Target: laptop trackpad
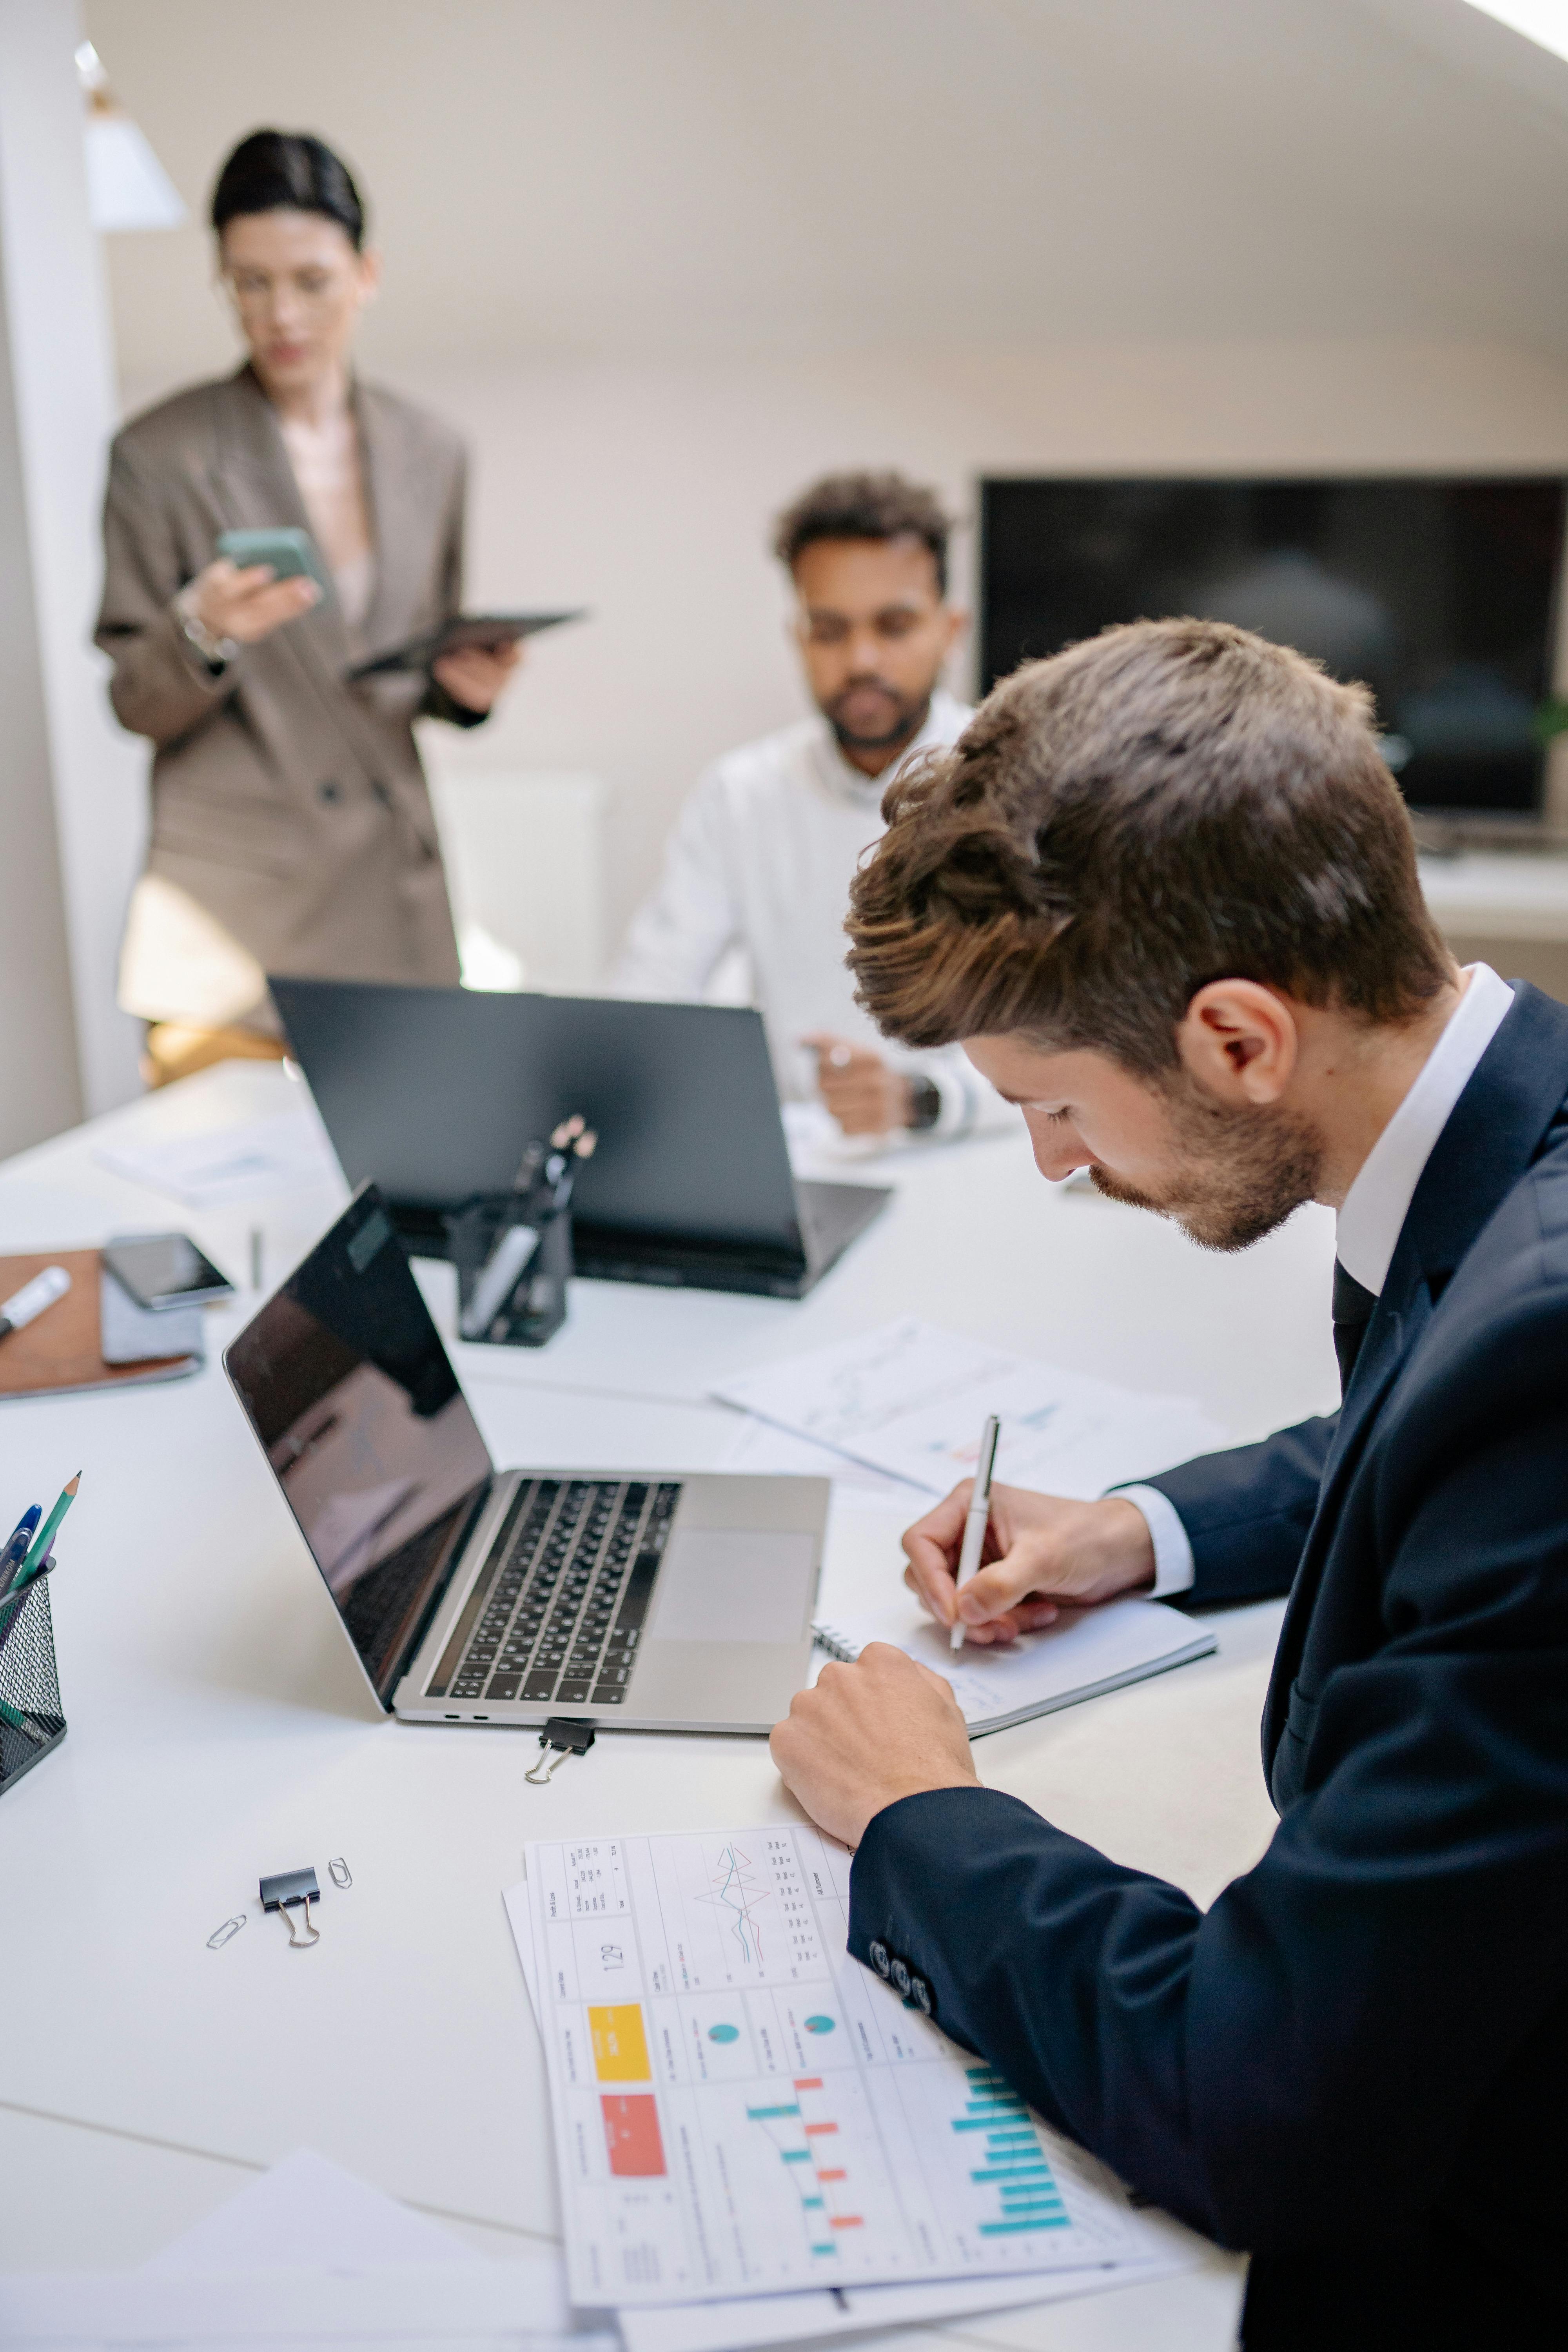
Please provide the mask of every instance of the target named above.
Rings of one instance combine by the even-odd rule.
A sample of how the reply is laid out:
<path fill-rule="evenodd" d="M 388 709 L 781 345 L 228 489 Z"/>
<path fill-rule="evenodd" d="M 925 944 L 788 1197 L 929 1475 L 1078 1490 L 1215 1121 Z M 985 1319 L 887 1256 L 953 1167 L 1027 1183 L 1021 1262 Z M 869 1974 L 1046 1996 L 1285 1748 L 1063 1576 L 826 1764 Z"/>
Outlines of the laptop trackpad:
<path fill-rule="evenodd" d="M 805 1636 L 813 1592 L 814 1538 L 805 1532 L 770 1530 L 696 1530 L 678 1536 L 656 1588 L 656 1608 L 648 1636 L 653 1640 L 754 1643 L 797 1643 Z"/>

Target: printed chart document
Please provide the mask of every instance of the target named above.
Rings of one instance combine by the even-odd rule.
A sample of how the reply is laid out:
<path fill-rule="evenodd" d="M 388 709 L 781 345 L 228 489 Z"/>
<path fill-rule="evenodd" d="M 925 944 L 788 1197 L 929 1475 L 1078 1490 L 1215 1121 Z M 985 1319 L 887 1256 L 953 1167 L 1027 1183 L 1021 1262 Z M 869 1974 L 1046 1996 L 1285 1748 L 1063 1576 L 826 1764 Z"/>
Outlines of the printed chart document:
<path fill-rule="evenodd" d="M 984 2064 L 970 2058 L 847 1953 L 849 1856 L 809 1828 L 783 1825 L 730 1833 L 584 1839 L 529 1846 L 527 1890 L 539 2012 L 549 2073 L 572 2300 L 580 2305 L 660 2305 L 728 2297 L 1143 2263 L 1162 2250 L 1108 2171 L 1047 2128 Z"/>
<path fill-rule="evenodd" d="M 879 2328 L 918 2326 L 974 2314 L 1065 2300 L 1180 2274 L 1198 2263 L 1202 2242 L 1166 2215 L 1147 2210 L 1140 2215 L 1141 2227 L 1151 2242 L 1147 2253 L 1083 2269 L 915 2284 L 908 2286 L 834 2287 L 672 2305 L 622 2306 L 616 2315 L 625 2352 L 750 2352 L 750 2347 L 855 2335 Z M 526 1881 L 506 1890 L 502 1899 L 535 2016 L 542 2015 Z M 578 2315 L 581 2323 L 591 2326 L 595 2315 Z M 578 2344 L 571 2352 L 596 2352 Z"/>
<path fill-rule="evenodd" d="M 1066 1613 L 1052 1625 L 1005 1646 L 969 1644 L 953 1654 L 946 1630 L 918 1615 L 907 1599 L 840 1622 L 819 1622 L 813 1629 L 818 1647 L 829 1657 L 852 1661 L 872 1642 L 890 1643 L 950 1682 L 972 1736 L 999 1730 L 1212 1654 L 1218 1647 L 1215 1634 L 1162 1603 L 1131 1598 Z"/>
<path fill-rule="evenodd" d="M 1225 1444 L 1225 1433 L 1192 1400 L 1141 1393 L 1021 1357 L 907 1317 L 861 1337 L 725 1380 L 714 1391 L 723 1402 L 932 1493 L 942 1493 L 973 1472 L 982 1422 L 992 1412 L 1003 1421 L 995 1475 L 1003 1482 L 1086 1499 Z"/>

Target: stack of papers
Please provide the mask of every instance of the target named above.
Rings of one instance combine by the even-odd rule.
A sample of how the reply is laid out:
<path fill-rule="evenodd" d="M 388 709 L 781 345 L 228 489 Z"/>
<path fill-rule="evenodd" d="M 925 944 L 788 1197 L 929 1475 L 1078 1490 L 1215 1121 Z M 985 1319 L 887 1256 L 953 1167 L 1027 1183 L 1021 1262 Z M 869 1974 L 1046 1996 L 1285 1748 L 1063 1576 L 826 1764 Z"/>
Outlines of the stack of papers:
<path fill-rule="evenodd" d="M 1050 2128 L 981 2062 L 970 2058 L 847 1952 L 849 1855 L 811 1828 L 777 1825 L 725 1833 L 583 1839 L 529 1847 L 527 1882 L 507 1893 L 506 1906 L 545 2044 L 573 2305 L 615 2308 L 629 2352 L 695 2352 L 938 2319 L 1170 2274 L 1191 2261 L 1149 2217 L 1135 2212 L 1111 2174 Z"/>
<path fill-rule="evenodd" d="M 93 1154 L 100 1163 L 125 1179 L 167 1194 L 192 1210 L 209 1210 L 241 1204 L 268 1194 L 313 1183 L 339 1186 L 341 1174 L 321 1133 L 302 1116 L 277 1115 L 242 1126 L 197 1135 L 153 1136 L 99 1146 Z"/>
<path fill-rule="evenodd" d="M 307 2149 L 286 2158 L 136 2272 L 0 2275 L 0 2341 L 14 2352 L 122 2352 L 134 2346 L 151 2352 L 205 2352 L 227 2345 L 310 2352 L 355 2345 L 369 2352 L 622 2352 L 613 2321 L 604 2315 L 574 2315 L 568 2307 L 562 2264 L 553 2249 L 521 2261 L 491 2262 L 447 2230 Z"/>
<path fill-rule="evenodd" d="M 862 1337 L 727 1379 L 714 1394 L 775 1433 L 793 1460 L 773 1462 L 768 1445 L 752 1433 L 732 1451 L 730 1467 L 805 1467 L 798 1451 L 804 1444 L 853 1480 L 876 1479 L 893 1496 L 942 1494 L 973 1471 L 983 1420 L 994 1412 L 1003 1423 L 995 1475 L 1004 1483 L 1087 1499 L 1115 1484 L 1142 1478 L 1225 1444 L 1225 1433 L 1192 1400 L 1142 1393 L 1021 1357 L 907 1317 Z"/>

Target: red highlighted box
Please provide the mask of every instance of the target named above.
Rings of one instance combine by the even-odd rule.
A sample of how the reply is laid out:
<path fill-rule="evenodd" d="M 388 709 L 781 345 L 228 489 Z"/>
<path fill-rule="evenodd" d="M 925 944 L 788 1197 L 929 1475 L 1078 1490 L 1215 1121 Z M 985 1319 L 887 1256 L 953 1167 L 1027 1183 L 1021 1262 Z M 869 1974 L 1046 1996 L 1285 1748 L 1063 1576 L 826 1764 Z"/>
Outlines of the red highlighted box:
<path fill-rule="evenodd" d="M 829 2218 L 829 2228 L 835 2230 L 845 2230 L 864 2227 L 863 2218 L 858 2216 L 835 2216 Z"/>
<path fill-rule="evenodd" d="M 835 2122 L 822 2122 L 812 2124 L 806 2124 L 804 2127 L 805 2136 L 809 2137 L 836 2135 L 838 2127 Z"/>
<path fill-rule="evenodd" d="M 611 2175 L 619 2178 L 663 2177 L 667 2171 L 655 2096 L 644 2095 L 601 2095 L 601 2103 Z"/>
<path fill-rule="evenodd" d="M 823 2086 L 822 2078 L 798 2078 L 794 2082 L 794 2086 L 797 2092 L 815 2090 L 821 2090 Z"/>
<path fill-rule="evenodd" d="M 829 2169 L 817 2168 L 816 2176 L 819 2182 L 827 2182 L 842 2180 L 847 2178 L 847 2172 L 844 2168 Z"/>

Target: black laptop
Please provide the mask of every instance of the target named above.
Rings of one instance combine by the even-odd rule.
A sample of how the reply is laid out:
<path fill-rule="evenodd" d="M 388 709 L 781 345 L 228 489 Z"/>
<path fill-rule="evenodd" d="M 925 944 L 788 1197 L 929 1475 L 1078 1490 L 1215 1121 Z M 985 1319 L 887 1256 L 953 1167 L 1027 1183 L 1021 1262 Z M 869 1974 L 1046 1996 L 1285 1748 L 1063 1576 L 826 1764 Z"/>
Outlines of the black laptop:
<path fill-rule="evenodd" d="M 575 1112 L 598 1131 L 598 1150 L 580 1167 L 573 1206 L 575 1269 L 586 1276 L 796 1297 L 805 1294 L 889 1199 L 887 1188 L 794 1181 L 762 1019 L 751 1009 L 283 978 L 268 980 L 291 1051 L 303 1070 L 349 1183 L 375 1182 L 408 1248 L 423 1255 L 447 1254 L 446 1215 L 476 1194 L 509 1189 L 526 1144 Z"/>

